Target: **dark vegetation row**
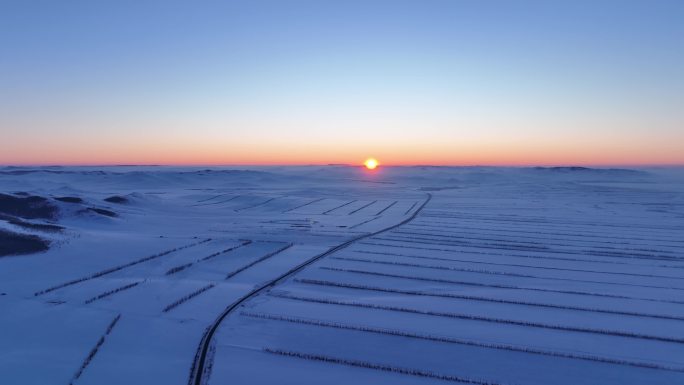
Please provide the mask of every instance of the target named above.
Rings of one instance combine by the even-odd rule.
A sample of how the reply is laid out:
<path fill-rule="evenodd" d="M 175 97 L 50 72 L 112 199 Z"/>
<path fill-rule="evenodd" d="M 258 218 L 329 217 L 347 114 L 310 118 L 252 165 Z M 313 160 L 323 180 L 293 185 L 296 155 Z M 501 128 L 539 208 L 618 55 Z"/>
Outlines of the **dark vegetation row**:
<path fill-rule="evenodd" d="M 380 215 L 384 213 L 384 212 L 398 203 L 398 201 L 395 201 L 389 204 L 389 205 L 382 209 L 377 213 L 374 215 Z"/>
<path fill-rule="evenodd" d="M 321 201 L 325 199 L 326 198 L 320 198 L 309 202 L 292 208 L 284 211 L 282 212 L 285 213 L 290 212 L 298 209 Z"/>
<path fill-rule="evenodd" d="M 108 326 L 105 332 L 99 339 L 96 344 L 89 353 L 80 367 L 75 374 L 70 383 L 70 385 L 73 385 L 75 381 L 79 378 L 95 356 L 100 348 L 104 343 L 106 338 L 112 331 L 120 319 L 121 315 L 119 314 L 114 318 Z"/>
<path fill-rule="evenodd" d="M 356 224 L 349 227 L 349 229 L 353 229 L 358 227 L 362 225 L 378 219 L 380 217 L 374 217 Z"/>
<path fill-rule="evenodd" d="M 188 263 L 176 266 L 168 270 L 164 275 L 171 275 L 177 273 L 190 267 L 196 263 L 199 263 L 208 260 L 237 249 L 250 244 L 253 242 L 250 240 L 243 240 L 241 244 L 216 252 L 204 257 Z"/>
<path fill-rule="evenodd" d="M 259 258 L 254 261 L 235 270 L 227 274 L 225 279 L 229 279 L 234 276 L 243 271 L 257 264 L 278 254 L 288 249 L 294 245 L 291 243 L 289 243 L 284 246 Z"/>
<path fill-rule="evenodd" d="M 89 304 L 96 301 L 107 297 L 122 291 L 130 289 L 137 286 L 143 282 L 145 281 L 138 281 L 107 291 L 102 293 L 85 301 L 85 304 Z"/>
<path fill-rule="evenodd" d="M 418 202 L 414 202 L 406 211 L 404 214 L 404 215 L 408 215 L 411 212 Z"/>
<path fill-rule="evenodd" d="M 489 385 L 503 385 L 495 382 L 473 379 L 465 377 L 434 373 L 434 372 L 417 369 L 398 367 L 355 360 L 351 360 L 314 354 L 290 351 L 286 350 L 267 348 L 263 348 L 263 351 L 268 353 L 314 361 L 343 365 L 347 366 L 363 368 L 414 376 L 441 380 L 466 384 Z"/>
<path fill-rule="evenodd" d="M 341 205 L 337 206 L 322 213 L 324 215 L 326 215 L 333 211 L 354 203 L 358 201 L 356 200 L 352 200 Z"/>
<path fill-rule="evenodd" d="M 168 305 L 161 311 L 168 312 L 176 307 L 189 300 L 215 287 L 215 284 L 212 283 L 200 288 L 199 289 L 188 294 L 182 297 Z"/>

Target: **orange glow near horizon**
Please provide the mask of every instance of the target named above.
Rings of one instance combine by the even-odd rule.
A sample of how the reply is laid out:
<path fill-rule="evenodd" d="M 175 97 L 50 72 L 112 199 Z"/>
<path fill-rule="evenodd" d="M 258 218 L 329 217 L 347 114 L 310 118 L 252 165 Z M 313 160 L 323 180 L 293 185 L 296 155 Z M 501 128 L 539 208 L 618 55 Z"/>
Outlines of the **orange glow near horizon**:
<path fill-rule="evenodd" d="M 304 148 L 280 143 L 262 143 L 258 145 L 237 146 L 219 142 L 204 143 L 188 141 L 181 143 L 159 141 L 151 146 L 146 140 L 135 143 L 112 143 L 96 145 L 84 145 L 83 141 L 50 148 L 48 144 L 42 141 L 0 150 L 0 165 L 116 165 L 120 164 L 210 166 L 235 165 L 295 165 L 358 164 L 358 159 L 365 159 L 372 143 L 366 146 L 348 145 L 344 143 L 311 145 Z M 564 165 L 595 166 L 684 165 L 678 143 L 674 142 L 658 146 L 640 145 L 603 146 L 593 143 L 566 143 L 562 145 L 554 143 L 478 143 L 454 145 L 448 143 L 436 144 L 421 143 L 413 145 L 373 146 L 376 159 L 381 158 L 385 166 L 431 165 L 442 166 L 497 166 Z"/>
<path fill-rule="evenodd" d="M 364 163 L 364 165 L 367 169 L 372 170 L 376 169 L 377 168 L 379 164 L 377 160 L 373 158 L 368 158 Z"/>

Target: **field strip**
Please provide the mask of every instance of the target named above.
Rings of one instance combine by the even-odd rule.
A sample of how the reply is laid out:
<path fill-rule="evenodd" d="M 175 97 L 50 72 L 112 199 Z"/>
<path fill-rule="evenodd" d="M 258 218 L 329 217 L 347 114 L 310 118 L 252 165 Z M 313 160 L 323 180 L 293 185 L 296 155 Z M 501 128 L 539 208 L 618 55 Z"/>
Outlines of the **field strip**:
<path fill-rule="evenodd" d="M 538 276 L 527 274 L 522 274 L 500 271 L 485 270 L 479 269 L 460 268 L 445 266 L 416 264 L 412 263 L 407 263 L 392 261 L 385 261 L 344 257 L 333 257 L 330 259 L 356 262 L 416 268 L 449 271 L 453 271 L 476 274 L 484 274 L 533 279 L 560 281 L 588 283 L 621 286 L 676 290 L 684 291 L 684 288 L 662 286 L 646 285 L 627 283 L 589 280 L 569 278 L 549 277 Z"/>
<path fill-rule="evenodd" d="M 518 248 L 510 248 L 486 246 L 454 245 L 444 245 L 451 247 L 458 247 L 474 249 L 484 249 L 529 252 L 541 252 L 553 254 L 570 255 L 583 255 L 597 257 L 632 259 L 658 261 L 684 261 L 684 259 L 676 258 L 656 258 L 658 257 L 647 258 L 638 256 L 626 255 L 609 255 L 598 253 L 582 253 L 553 250 L 534 250 Z M 390 247 L 412 249 L 451 252 L 459 252 L 459 249 L 453 249 L 435 248 L 393 244 L 383 243 L 361 242 L 358 244 Z M 418 244 L 435 245 L 435 243 L 428 242 L 408 241 L 392 241 L 395 242 L 400 242 L 412 244 Z"/>
<path fill-rule="evenodd" d="M 402 279 L 420 281 L 442 283 L 458 285 L 504 289 L 521 290 L 576 295 L 580 295 L 618 299 L 633 300 L 678 304 L 684 304 L 684 301 L 669 300 L 627 296 L 612 294 L 591 292 L 571 290 L 549 289 L 540 288 L 498 284 L 493 284 L 477 282 L 425 277 L 412 276 L 354 269 L 344 269 L 325 266 L 318 267 L 324 270 L 385 277 Z"/>
<path fill-rule="evenodd" d="M 472 236 L 444 235 L 429 233 L 421 233 L 402 231 L 394 231 L 389 236 L 402 237 L 408 239 L 429 240 L 439 242 L 454 242 L 458 243 L 465 242 L 469 240 L 482 241 L 506 242 L 523 245 L 536 245 L 557 246 L 584 249 L 588 247 L 593 249 L 620 250 L 665 253 L 674 253 L 678 250 L 668 250 L 637 247 L 628 247 L 638 245 L 622 244 L 624 247 L 607 246 L 589 245 L 577 244 L 582 240 L 570 240 L 574 243 L 563 243 L 520 240 L 509 238 L 485 238 Z M 534 239 L 544 239 L 540 237 Z M 482 236 L 486 234 L 479 234 Z"/>
<path fill-rule="evenodd" d="M 424 228 L 415 226 L 410 228 L 407 225 L 407 229 L 394 231 L 391 233 L 396 234 L 423 235 L 435 237 L 446 238 L 480 239 L 469 236 L 471 235 L 475 236 L 504 237 L 495 240 L 508 241 L 514 241 L 520 239 L 524 239 L 550 241 L 558 242 L 560 241 L 587 244 L 612 245 L 615 246 L 619 245 L 643 247 L 653 247 L 654 245 L 642 243 L 619 242 L 613 241 L 603 241 L 587 239 L 567 238 L 521 235 L 517 232 L 512 230 L 502 230 L 500 231 L 511 235 L 497 233 L 477 232 L 470 232 L 462 230 L 472 230 L 475 228 L 461 228 L 458 232 L 436 228 Z M 681 245 L 664 245 L 660 244 L 658 247 L 672 248 L 676 251 Z M 481 229 L 484 230 L 497 231 L 494 229 Z M 544 243 L 554 245 L 554 243 Z M 568 244 L 558 244 L 562 246 Z M 426 233 L 420 232 L 425 230 Z"/>
<path fill-rule="evenodd" d="M 679 372 L 684 372 L 684 368 L 668 366 L 652 363 L 636 361 L 614 359 L 600 356 L 575 354 L 515 345 L 494 343 L 482 343 L 475 341 L 443 336 L 417 333 L 399 330 L 331 322 L 305 318 L 276 315 L 242 311 L 240 315 L 256 318 L 331 328 L 364 332 L 385 335 L 424 340 L 436 342 L 447 343 L 493 349 L 564 358 L 638 367 L 643 368 L 663 370 Z"/>
<path fill-rule="evenodd" d="M 684 321 L 684 317 L 656 314 L 609 310 L 605 309 L 575 306 L 570 306 L 539 302 L 507 300 L 480 296 L 462 295 L 450 293 L 442 293 L 412 290 L 397 289 L 366 285 L 361 285 L 323 280 L 298 278 L 293 281 L 300 283 L 312 285 L 336 287 L 357 290 L 402 294 L 416 296 L 422 296 L 440 298 L 448 298 L 475 301 L 535 307 L 543 308 L 567 310 L 629 316 L 637 317 Z"/>
<path fill-rule="evenodd" d="M 556 257 L 537 255 L 508 254 L 492 252 L 486 252 L 470 250 L 466 251 L 460 250 L 451 250 L 447 255 L 457 254 L 460 255 L 476 255 L 497 256 L 513 258 L 539 259 L 546 260 L 572 261 L 573 262 L 609 264 L 645 267 L 684 268 L 684 266 L 680 267 L 667 265 L 655 265 L 635 263 L 631 263 L 623 261 L 607 260 L 601 260 L 577 258 Z M 411 257 L 417 255 L 413 254 L 406 254 L 387 252 L 364 250 L 350 250 L 353 252 L 357 253 L 381 255 L 402 256 Z"/>
<path fill-rule="evenodd" d="M 414 314 L 446 318 L 514 325 L 518 326 L 548 329 L 584 333 L 596 334 L 639 339 L 652 340 L 682 344 L 684 344 L 684 338 L 661 336 L 615 330 L 591 328 L 578 327 L 527 321 L 523 321 L 492 317 L 488 317 L 470 314 L 417 309 L 404 307 L 390 306 L 354 301 L 344 301 L 322 298 L 305 297 L 287 294 L 268 293 L 271 297 L 306 302 L 353 307 Z"/>
<path fill-rule="evenodd" d="M 458 223 L 474 223 L 483 224 L 482 222 L 498 224 L 509 223 L 517 228 L 532 230 L 538 229 L 551 230 L 557 229 L 566 230 L 583 230 L 588 231 L 585 226 L 593 226 L 588 223 L 575 226 L 570 224 L 562 224 L 550 222 L 540 222 L 518 221 L 505 220 L 477 219 L 457 216 L 452 218 L 458 220 Z M 651 234 L 655 234 L 659 236 L 664 236 L 664 231 L 660 230 L 654 232 L 646 231 L 648 229 L 640 226 L 604 226 L 607 227 L 612 227 L 620 229 L 620 234 L 633 234 L 638 235 Z M 680 235 L 676 233 L 666 233 L 667 239 L 659 239 L 657 240 L 668 241 L 683 242 L 676 238 Z M 592 233 L 601 235 L 610 234 L 616 234 L 611 232 L 599 231 L 592 231 Z M 439 217 L 431 216 L 426 214 L 423 218 L 441 218 Z M 684 231 L 684 229 L 663 229 L 666 230 Z M 536 225 L 526 225 L 526 223 L 536 223 Z M 594 225 L 594 227 L 600 227 L 603 225 Z M 453 224 L 454 222 L 449 222 Z"/>
<path fill-rule="evenodd" d="M 505 263 L 479 261 L 473 260 L 467 260 L 447 258 L 422 256 L 410 256 L 406 255 L 401 257 L 409 258 L 430 260 L 450 262 L 454 262 L 478 264 L 497 266 L 517 267 L 544 270 L 567 271 L 612 275 L 629 276 L 651 278 L 656 278 L 680 280 L 684 280 L 684 277 L 667 276 L 633 273 L 608 271 L 604 271 L 581 269 L 576 269 L 555 267 Z"/>
<path fill-rule="evenodd" d="M 211 241 L 211 237 L 207 239 L 165 251 L 146 257 L 121 265 L 97 272 L 85 277 L 77 279 L 42 290 L 34 293 L 34 296 L 38 296 L 66 287 L 97 278 L 122 270 L 126 268 L 140 264 L 166 255 Z"/>
<path fill-rule="evenodd" d="M 575 233 L 559 232 L 539 231 L 525 230 L 518 228 L 503 228 L 460 226 L 454 226 L 458 222 L 448 222 L 431 221 L 429 222 L 417 222 L 413 224 L 407 225 L 407 228 L 418 228 L 431 231 L 433 230 L 440 231 L 449 231 L 443 229 L 466 230 L 480 230 L 496 232 L 514 233 L 540 235 L 548 235 L 572 237 L 577 238 L 612 239 L 616 240 L 635 241 L 661 242 L 684 243 L 684 241 L 672 239 L 665 240 L 661 239 L 634 237 L 624 237 L 613 234 L 606 235 L 595 232 L 589 233 Z M 667 245 L 670 247 L 676 247 L 680 245 Z"/>
<path fill-rule="evenodd" d="M 446 246 L 469 247 L 481 247 L 494 246 L 511 248 L 515 250 L 530 251 L 541 251 L 558 252 L 574 254 L 578 252 L 583 252 L 603 256 L 607 254 L 612 255 L 627 255 L 667 259 L 684 261 L 684 259 L 676 256 L 670 251 L 647 249 L 601 247 L 594 246 L 587 248 L 583 246 L 563 245 L 548 243 L 526 242 L 526 243 L 514 241 L 489 239 L 487 240 L 492 242 L 477 242 L 477 240 L 485 240 L 486 239 L 466 238 L 462 240 L 450 240 L 421 237 L 413 237 L 389 234 L 385 237 L 380 237 L 375 239 L 389 241 L 439 245 Z M 552 248 L 548 246 L 560 246 L 566 248 Z M 476 242 L 465 240 L 466 239 L 476 240 Z"/>

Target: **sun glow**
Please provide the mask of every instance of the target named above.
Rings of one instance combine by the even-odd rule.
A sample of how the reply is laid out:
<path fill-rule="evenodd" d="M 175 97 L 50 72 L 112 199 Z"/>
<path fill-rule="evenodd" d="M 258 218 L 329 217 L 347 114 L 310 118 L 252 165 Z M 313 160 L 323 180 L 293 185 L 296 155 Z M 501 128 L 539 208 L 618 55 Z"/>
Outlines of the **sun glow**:
<path fill-rule="evenodd" d="M 378 166 L 378 162 L 377 160 L 373 158 L 368 158 L 364 163 L 365 167 L 370 170 L 376 169 Z"/>

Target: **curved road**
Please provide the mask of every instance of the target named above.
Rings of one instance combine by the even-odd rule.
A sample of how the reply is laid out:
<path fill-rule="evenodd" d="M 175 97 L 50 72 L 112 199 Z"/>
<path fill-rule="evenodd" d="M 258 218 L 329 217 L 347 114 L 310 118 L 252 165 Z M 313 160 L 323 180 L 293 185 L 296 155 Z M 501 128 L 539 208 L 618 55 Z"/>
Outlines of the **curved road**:
<path fill-rule="evenodd" d="M 191 371 L 191 375 L 188 384 L 191 385 L 202 385 L 203 377 L 206 365 L 207 356 L 212 338 L 223 320 L 231 313 L 246 301 L 295 274 L 311 264 L 325 257 L 343 249 L 361 240 L 392 230 L 405 224 L 413 220 L 432 198 L 432 196 L 429 192 L 426 199 L 419 208 L 415 210 L 411 216 L 397 224 L 375 232 L 362 235 L 332 248 L 320 254 L 315 256 L 272 280 L 268 281 L 245 295 L 229 306 L 223 311 L 205 333 L 200 343 Z"/>

